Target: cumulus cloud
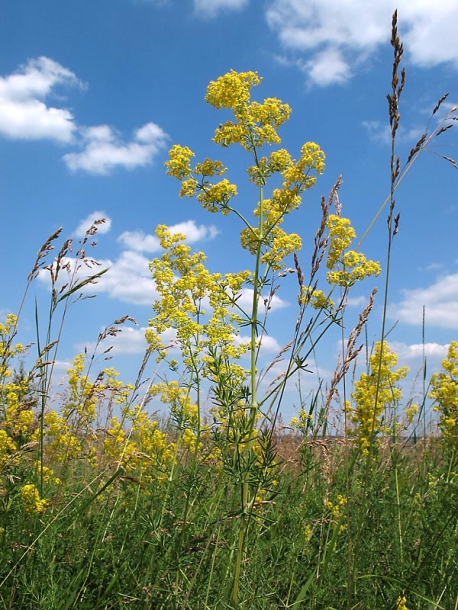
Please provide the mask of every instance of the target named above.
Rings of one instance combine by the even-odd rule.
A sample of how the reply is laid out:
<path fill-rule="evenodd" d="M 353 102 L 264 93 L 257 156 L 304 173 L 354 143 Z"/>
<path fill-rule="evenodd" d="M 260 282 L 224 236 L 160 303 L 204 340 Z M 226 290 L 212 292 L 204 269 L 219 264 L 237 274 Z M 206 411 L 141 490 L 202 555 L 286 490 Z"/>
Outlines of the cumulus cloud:
<path fill-rule="evenodd" d="M 348 0 L 338 3 L 333 0 L 272 0 L 266 11 L 267 23 L 277 35 L 286 52 L 306 55 L 307 59 L 300 63 L 309 83 L 321 86 L 342 83 L 350 78 L 357 67 L 382 45 L 389 42 L 391 34 L 391 15 L 398 7 L 399 30 L 411 62 L 422 67 L 431 67 L 446 62 L 458 68 L 458 42 L 455 25 L 458 20 L 458 4 L 449 0 L 437 0 L 432 11 L 430 3 L 420 0 L 373 0 L 369 3 L 364 0 Z"/>
<path fill-rule="evenodd" d="M 161 249 L 156 237 L 140 231 L 123 232 L 118 239 L 124 249 L 115 260 L 91 257 L 94 261 L 94 266 L 86 266 L 76 257 L 65 257 L 62 261 L 62 267 L 67 266 L 67 274 L 63 269 L 59 275 L 59 288 L 73 278 L 75 282 L 75 270 L 78 265 L 77 281 L 81 281 L 105 268 L 109 270 L 97 280 L 96 285 L 90 283 L 82 289 L 85 294 L 104 294 L 111 298 L 130 303 L 149 306 L 159 298 L 149 266 L 150 259 L 145 253 L 152 253 Z M 214 226 L 197 225 L 193 219 L 169 226 L 172 233 L 181 232 L 187 234 L 187 242 L 195 242 L 204 239 L 212 239 L 219 233 Z M 106 217 L 106 223 L 99 225 L 99 233 L 109 232 L 111 225 L 111 219 L 101 211 L 94 211 L 81 221 L 74 232 L 74 237 L 83 237 L 94 221 Z M 251 312 L 253 289 L 243 288 L 237 305 Z M 271 311 L 286 307 L 290 304 L 275 294 L 270 304 Z M 50 285 L 50 276 L 48 271 L 42 270 L 38 277 L 43 284 Z M 259 302 L 260 312 L 264 307 L 264 297 L 260 297 Z M 266 345 L 273 345 L 271 339 L 266 337 Z M 209 312 L 211 308 L 206 297 L 206 308 Z"/>
<path fill-rule="evenodd" d="M 110 265 L 110 269 L 101 279 L 98 285 L 98 292 L 104 292 L 111 298 L 117 299 L 121 301 L 138 305 L 151 305 L 157 296 L 149 267 L 149 259 L 136 252 L 128 250 L 121 253 L 120 257 Z"/>
<path fill-rule="evenodd" d="M 423 305 L 425 308 L 426 326 L 435 326 L 445 328 L 454 329 L 458 329 L 458 273 L 450 274 L 438 279 L 434 284 L 426 288 L 409 290 L 403 290 L 404 296 L 403 300 L 389 307 L 388 311 L 391 317 L 407 324 L 421 326 L 423 322 Z"/>
<path fill-rule="evenodd" d="M 85 236 L 86 232 L 90 229 L 94 222 L 100 220 L 104 219 L 105 222 L 97 225 L 97 234 L 104 234 L 109 232 L 112 223 L 111 219 L 105 212 L 99 211 L 95 211 L 90 214 L 83 220 L 80 223 L 73 233 L 74 237 L 81 238 Z"/>
<path fill-rule="evenodd" d="M 279 344 L 278 340 L 274 337 L 264 334 L 261 340 L 261 352 L 263 355 L 268 353 L 273 354 L 278 354 L 283 346 Z"/>
<path fill-rule="evenodd" d="M 237 301 L 237 305 L 246 311 L 250 311 L 252 305 L 253 297 L 253 289 L 247 288 L 242 288 L 241 295 Z M 276 295 L 274 295 L 270 304 L 270 311 L 274 311 L 289 306 L 289 303 Z M 266 294 L 265 297 L 261 296 L 259 300 L 260 316 L 264 310 L 264 298 L 268 296 Z"/>
<path fill-rule="evenodd" d="M 367 131 L 371 139 L 386 144 L 390 144 L 392 136 L 391 131 L 391 127 L 387 124 L 377 120 L 373 121 L 363 121 L 362 124 Z M 413 127 L 409 129 L 405 128 L 403 125 L 399 125 L 396 137 L 398 142 L 405 142 L 414 144 L 419 140 L 423 133 L 424 129 Z"/>
<path fill-rule="evenodd" d="M 120 333 L 109 339 L 113 346 L 113 348 L 110 353 L 114 355 L 116 354 L 127 355 L 140 354 L 145 353 L 148 345 L 145 336 L 146 327 L 143 327 L 139 329 L 128 326 L 123 326 Z"/>
<path fill-rule="evenodd" d="M 426 358 L 439 361 L 446 357 L 448 352 L 449 344 L 441 344 L 432 342 L 423 344 L 408 344 L 400 342 L 389 342 L 390 347 L 398 356 L 401 363 L 406 360 L 417 360 L 422 359 L 424 355 Z"/>
<path fill-rule="evenodd" d="M 168 135 L 155 123 L 149 122 L 135 131 L 130 142 L 124 142 L 115 129 L 108 125 L 85 127 L 78 126 L 70 109 L 51 106 L 46 103 L 47 99 L 53 95 L 57 86 L 75 86 L 84 87 L 83 83 L 69 70 L 50 58 L 40 57 L 31 59 L 14 73 L 5 77 L 0 77 L 0 135 L 11 139 L 28 140 L 48 139 L 67 144 L 75 144 L 77 134 L 80 151 L 65 154 L 63 158 L 68 168 L 74 171 L 81 170 L 96 174 L 109 174 L 116 166 L 130 169 L 151 164 L 157 154 L 166 146 Z"/>
<path fill-rule="evenodd" d="M 161 249 L 159 241 L 155 235 L 147 234 L 140 230 L 136 231 L 125 231 L 119 236 L 118 241 L 128 248 L 136 251 L 153 253 Z M 193 219 L 170 226 L 169 229 L 173 234 L 178 233 L 182 233 L 186 235 L 186 243 L 193 243 L 205 239 L 214 239 L 219 232 L 217 228 L 213 225 L 208 226 L 202 225 L 197 225 Z"/>
<path fill-rule="evenodd" d="M 196 14 L 205 18 L 214 18 L 223 10 L 240 10 L 246 6 L 249 0 L 194 0 L 194 6 Z"/>
<path fill-rule="evenodd" d="M 304 66 L 304 70 L 308 75 L 310 80 L 323 86 L 343 83 L 349 79 L 351 75 L 351 70 L 349 65 L 344 59 L 340 51 L 336 48 L 328 48 L 316 54 L 312 60 L 306 62 Z"/>
<path fill-rule="evenodd" d="M 130 169 L 151 164 L 155 156 L 166 146 L 168 135 L 157 125 L 153 123 L 148 123 L 134 132 L 132 142 L 124 142 L 113 128 L 107 125 L 101 125 L 81 129 L 83 151 L 78 153 L 67 153 L 63 158 L 69 169 L 73 171 L 82 170 L 94 174 L 106 175 L 116 167 L 122 167 Z"/>
<path fill-rule="evenodd" d="M 96 284 L 88 284 L 81 291 L 86 294 L 105 294 L 111 298 L 138 305 L 150 305 L 157 297 L 154 284 L 149 267 L 149 259 L 136 252 L 128 250 L 121 253 L 115 261 L 104 259 L 95 260 L 95 264 L 91 266 L 81 265 L 78 259 L 71 257 L 65 257 L 62 261 L 62 266 L 67 265 L 68 273 L 60 272 L 58 288 L 69 281 L 73 277 L 76 266 L 80 265 L 76 276 L 78 282 L 104 269 L 109 270 L 97 280 Z M 38 276 L 39 281 L 46 285 L 50 285 L 50 276 L 46 270 L 41 270 Z"/>
<path fill-rule="evenodd" d="M 5 77 L 0 77 L 0 134 L 12 139 L 29 140 L 49 139 L 64 143 L 68 143 L 72 141 L 76 128 L 73 115 L 70 110 L 47 105 L 45 101 L 53 92 L 58 85 L 71 86 L 84 86 L 72 72 L 55 61 L 46 57 L 40 57 L 30 60 L 13 74 Z"/>
<path fill-rule="evenodd" d="M 95 342 L 85 343 L 80 343 L 75 346 L 79 353 L 84 351 L 93 352 L 97 347 L 99 351 L 110 347 L 110 356 L 121 355 L 134 355 L 145 354 L 148 345 L 145 336 L 146 327 L 136 328 L 130 326 L 125 325 L 116 327 L 122 331 L 114 335 L 108 335 L 105 339 L 103 344 L 98 346 Z M 102 333 L 106 328 L 101 328 Z"/>

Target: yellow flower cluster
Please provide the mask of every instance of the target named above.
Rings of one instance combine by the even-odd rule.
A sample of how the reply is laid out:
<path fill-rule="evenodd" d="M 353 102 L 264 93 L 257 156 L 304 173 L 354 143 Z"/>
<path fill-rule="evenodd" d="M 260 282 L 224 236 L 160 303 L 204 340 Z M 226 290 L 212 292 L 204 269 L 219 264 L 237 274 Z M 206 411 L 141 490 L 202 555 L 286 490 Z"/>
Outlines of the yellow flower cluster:
<path fill-rule="evenodd" d="M 238 73 L 232 69 L 227 74 L 210 83 L 207 89 L 206 101 L 219 110 L 224 107 L 236 110 L 249 102 L 251 88 L 260 84 L 262 80 L 257 73 L 251 71 Z"/>
<path fill-rule="evenodd" d="M 124 412 L 125 418 L 124 427 L 117 417 L 113 417 L 104 442 L 104 448 L 106 455 L 113 459 L 117 465 L 131 471 L 135 471 L 147 484 L 155 481 L 162 483 L 168 478 L 170 466 L 174 459 L 176 448 L 174 443 L 169 442 L 165 433 L 160 430 L 157 421 L 152 420 L 144 410 L 137 406 L 128 412 Z M 125 426 L 130 421 L 131 430 L 126 433 Z"/>
<path fill-rule="evenodd" d="M 16 332 L 17 322 L 17 316 L 10 313 L 6 315 L 5 324 L 0 323 L 0 378 L 2 381 L 6 378 L 11 377 L 12 372 L 8 369 L 8 361 L 13 358 L 18 354 L 23 353 L 25 349 L 23 345 L 19 343 L 14 345 L 10 343 Z"/>
<path fill-rule="evenodd" d="M 45 451 L 47 459 L 51 462 L 68 463 L 68 461 L 79 457 L 82 450 L 81 440 L 72 433 L 71 425 L 67 422 L 66 418 L 58 414 L 55 410 L 51 410 L 44 415 L 44 428 L 46 436 L 46 442 Z M 39 441 L 40 437 L 40 431 L 38 428 L 34 435 L 34 440 Z"/>
<path fill-rule="evenodd" d="M 29 378 L 24 376 L 21 371 L 13 377 L 13 369 L 10 364 L 16 356 L 24 352 L 24 346 L 18 343 L 13 345 L 13 340 L 16 334 L 18 318 L 12 314 L 8 314 L 4 323 L 0 323 L 0 490 L 2 486 L 2 475 L 14 480 L 14 470 L 24 462 L 22 448 L 33 440 L 33 435 L 37 422 L 36 414 L 33 409 L 35 402 L 31 397 Z"/>
<path fill-rule="evenodd" d="M 24 511 L 28 513 L 39 513 L 44 511 L 48 505 L 48 502 L 45 500 L 40 498 L 39 492 L 35 485 L 31 484 L 27 484 L 21 487 L 21 497 Z"/>
<path fill-rule="evenodd" d="M 96 392 L 96 384 L 90 382 L 88 376 L 83 374 L 85 366 L 85 354 L 79 354 L 74 358 L 73 367 L 67 368 L 68 378 L 69 394 L 62 407 L 62 415 L 67 421 L 73 419 L 75 422 L 74 428 L 78 429 L 86 427 L 92 423 L 95 419 L 97 414 L 97 406 L 98 402 Z"/>
<path fill-rule="evenodd" d="M 18 440 L 22 444 L 28 441 L 36 420 L 35 414 L 24 399 L 28 391 L 29 382 L 26 378 L 15 383 L 11 382 L 4 383 L 3 392 L 3 399 L 5 411 L 3 424 L 9 435 L 14 439 Z"/>
<path fill-rule="evenodd" d="M 268 270 L 278 270 L 284 267 L 283 258 L 301 248 L 301 241 L 298 235 L 285 233 L 279 226 L 285 216 L 301 204 L 301 193 L 315 184 L 316 177 L 324 171 L 324 153 L 316 143 L 308 142 L 302 146 L 300 157 L 296 162 L 285 149 L 274 151 L 267 157 L 259 158 L 258 151 L 262 145 L 281 142 L 276 129 L 288 119 L 291 111 L 288 105 L 274 98 L 269 98 L 260 103 L 250 100 L 250 90 L 262 81 L 256 72 L 238 72 L 232 71 L 209 84 L 205 100 L 217 108 L 230 108 L 234 114 L 235 122 L 227 122 L 216 130 L 214 141 L 225 146 L 238 142 L 244 149 L 253 153 L 256 164 L 247 170 L 249 179 L 259 186 L 264 186 L 268 178 L 278 172 L 283 178 L 282 188 L 274 188 L 271 199 L 262 197 L 255 211 L 261 228 L 252 227 L 247 221 L 241 236 L 242 246 L 256 256 L 262 255 L 262 262 Z M 207 159 L 191 168 L 191 160 L 194 154 L 189 148 L 177 145 L 171 148 L 166 164 L 167 173 L 181 181 L 180 197 L 195 197 L 207 211 L 227 214 L 234 210 L 230 206 L 231 201 L 237 194 L 237 187 L 225 178 L 213 184 L 208 178 L 223 175 L 226 171 L 221 162 Z"/>
<path fill-rule="evenodd" d="M 191 158 L 195 156 L 189 148 L 178 145 L 174 145 L 169 152 L 169 160 L 165 163 L 167 174 L 181 181 L 180 197 L 187 197 L 191 198 L 197 196 L 197 199 L 205 209 L 211 212 L 216 212 L 220 211 L 224 214 L 228 214 L 230 210 L 229 205 L 230 200 L 237 195 L 237 188 L 226 179 L 219 181 L 214 184 L 208 179 L 217 176 L 222 176 L 227 171 L 221 162 L 206 158 L 202 163 L 198 163 L 191 169 Z"/>
<path fill-rule="evenodd" d="M 419 409 L 418 405 L 414 404 L 410 404 L 405 410 L 407 421 L 408 424 L 412 423 L 413 420 L 415 416 L 419 411 Z"/>
<path fill-rule="evenodd" d="M 335 304 L 333 300 L 325 295 L 325 293 L 321 290 L 313 289 L 313 287 L 309 286 L 302 285 L 299 296 L 299 304 L 306 307 L 309 303 L 315 310 L 327 310 L 332 311 Z"/>
<path fill-rule="evenodd" d="M 239 359 L 247 350 L 247 345 L 235 341 L 239 331 L 236 317 L 230 310 L 238 297 L 242 286 L 250 278 L 250 273 L 246 271 L 236 274 L 228 274 L 224 276 L 218 273 L 211 274 L 204 265 L 206 258 L 203 253 L 191 253 L 190 247 L 184 244 L 185 236 L 181 234 L 171 234 L 167 227 L 161 225 L 156 228 L 156 234 L 165 251 L 161 259 L 154 259 L 150 266 L 160 298 L 153 305 L 156 316 L 150 320 L 146 337 L 152 349 L 158 352 L 160 359 L 166 356 L 161 336 L 166 330 L 173 329 L 182 354 L 182 359 L 187 369 L 209 377 L 209 371 L 202 356 L 211 348 L 217 348 L 222 356 L 229 359 Z M 207 313 L 203 305 L 209 308 Z"/>
<path fill-rule="evenodd" d="M 321 175 L 324 171 L 325 167 L 325 157 L 324 153 L 316 143 L 312 142 L 308 142 L 303 145 L 301 149 L 301 158 L 296 162 L 292 162 L 286 166 L 284 170 L 281 172 L 284 179 L 283 188 L 296 189 L 303 191 L 308 189 L 316 183 L 316 176 L 310 176 L 310 172 L 314 171 L 317 175 Z"/>
<path fill-rule="evenodd" d="M 61 485 L 62 481 L 54 475 L 54 470 L 49 467 L 44 465 L 42 467 L 41 463 L 38 459 L 34 464 L 38 477 L 42 478 L 45 484 L 57 485 Z"/>
<path fill-rule="evenodd" d="M 4 429 L 0 429 L 0 473 L 4 467 L 10 460 L 12 455 L 16 452 L 17 448 L 14 442 Z"/>
<path fill-rule="evenodd" d="M 340 524 L 339 527 L 339 535 L 344 532 L 347 526 L 343 522 L 344 510 L 347 504 L 347 498 L 339 494 L 335 502 L 329 500 L 325 502 L 325 508 L 330 511 L 331 517 L 331 521 L 336 525 Z"/>
<path fill-rule="evenodd" d="M 179 429 L 190 428 L 195 431 L 200 425 L 199 418 L 199 411 L 198 406 L 192 403 L 189 393 L 188 387 L 180 387 L 177 381 L 171 381 L 166 383 L 162 382 L 153 385 L 150 389 L 150 395 L 155 396 L 160 396 L 161 402 L 169 407 L 170 413 L 175 421 Z"/>
<path fill-rule="evenodd" d="M 236 185 L 230 183 L 226 178 L 213 185 L 206 185 L 200 189 L 197 199 L 206 210 L 210 212 L 215 213 L 221 210 L 223 215 L 228 213 L 229 211 L 228 205 L 231 199 L 237 195 L 237 189 Z"/>
<path fill-rule="evenodd" d="M 178 145 L 174 145 L 169 152 L 169 160 L 165 164 L 167 169 L 166 173 L 171 176 L 181 180 L 189 178 L 191 171 L 190 165 L 191 159 L 196 155 L 187 147 L 183 147 Z"/>
<path fill-rule="evenodd" d="M 407 600 L 405 596 L 401 597 L 398 597 L 396 606 L 396 610 L 409 610 L 406 604 L 407 602 Z"/>
<path fill-rule="evenodd" d="M 256 255 L 260 242 L 267 246 L 261 255 L 261 262 L 273 270 L 277 270 L 281 269 L 285 266 L 283 262 L 286 256 L 301 249 L 302 241 L 299 235 L 293 233 L 288 234 L 277 226 L 272 228 L 264 240 L 259 237 L 259 229 L 253 228 L 247 228 L 242 230 L 241 235 L 241 244 L 243 248 L 248 250 L 251 254 Z"/>
<path fill-rule="evenodd" d="M 357 236 L 351 224 L 349 219 L 334 215 L 330 215 L 327 222 L 327 226 L 330 240 L 326 265 L 328 269 L 327 278 L 328 283 L 338 285 L 344 287 L 351 287 L 355 282 L 360 281 L 369 276 L 377 276 L 381 273 L 380 263 L 371 260 L 367 260 L 363 254 L 355 251 L 346 251 Z"/>
<path fill-rule="evenodd" d="M 377 342 L 374 351 L 370 357 L 370 374 L 363 373 L 358 381 L 354 385 L 354 391 L 351 395 L 354 403 L 353 408 L 347 400 L 345 404 L 345 409 L 351 422 L 356 425 L 353 432 L 361 452 L 366 457 L 369 453 L 371 448 L 377 444 L 377 435 L 385 430 L 382 420 L 382 416 L 385 410 L 401 400 L 401 390 L 394 385 L 406 376 L 409 371 L 408 366 L 393 370 L 398 360 L 397 355 L 391 351 L 388 343 L 383 343 L 383 352 L 381 342 Z"/>
<path fill-rule="evenodd" d="M 97 461 L 97 452 L 95 448 L 99 434 L 95 426 L 97 418 L 101 411 L 111 412 L 115 405 L 121 405 L 125 404 L 132 391 L 132 386 L 116 379 L 118 373 L 112 368 L 106 368 L 99 374 L 94 382 L 90 381 L 88 376 L 85 372 L 85 357 L 82 353 L 74 357 L 73 366 L 68 369 L 68 385 L 61 398 L 62 404 L 58 412 L 54 410 L 48 410 L 43 416 L 43 431 L 45 439 L 44 448 L 44 457 L 47 463 L 52 464 L 58 463 L 65 465 L 74 460 L 86 460 L 88 464 L 95 465 Z M 43 469 L 43 481 L 58 484 L 58 479 L 54 478 L 54 471 L 46 466 Z M 41 430 L 37 427 L 31 438 L 34 442 L 39 442 L 41 437 Z"/>
<path fill-rule="evenodd" d="M 226 146 L 236 143 L 240 144 L 245 150 L 253 151 L 264 144 L 280 143 L 280 138 L 275 130 L 290 117 L 291 110 L 288 105 L 275 98 L 268 98 L 261 104 L 257 102 L 250 102 L 250 90 L 261 83 L 261 79 L 256 72 L 244 72 L 238 73 L 232 70 L 225 75 L 210 83 L 207 89 L 206 101 L 218 109 L 225 108 L 231 109 L 235 118 L 234 122 L 229 121 L 215 130 L 214 142 Z"/>
<path fill-rule="evenodd" d="M 452 447 L 458 447 L 458 341 L 452 341 L 449 346 L 447 356 L 442 362 L 442 371 L 438 373 L 433 373 L 431 380 L 431 391 L 428 396 L 435 401 L 434 410 L 440 413 L 439 424 L 444 440 Z"/>
<path fill-rule="evenodd" d="M 103 407 L 108 410 L 115 404 L 124 404 L 129 397 L 133 389 L 132 384 L 124 384 L 117 379 L 119 373 L 112 367 L 106 368 L 100 372 L 94 382 L 90 382 L 89 375 L 84 373 L 86 356 L 82 353 L 74 357 L 73 366 L 68 369 L 68 392 L 63 398 L 63 404 L 61 410 L 62 415 L 74 434 L 79 435 L 89 428 L 97 417 L 97 413 Z"/>
<path fill-rule="evenodd" d="M 279 171 L 283 178 L 282 188 L 274 188 L 271 199 L 262 199 L 253 213 L 260 219 L 260 228 L 248 227 L 241 232 L 241 243 L 244 248 L 255 254 L 260 250 L 262 254 L 261 261 L 271 269 L 278 270 L 285 266 L 283 262 L 285 257 L 301 248 L 301 238 L 296 234 L 286 234 L 279 226 L 283 221 L 285 216 L 298 208 L 301 202 L 301 194 L 315 184 L 316 176 L 324 172 L 324 154 L 317 144 L 310 142 L 303 145 L 301 152 L 301 158 L 297 161 L 292 159 L 287 151 L 282 150 L 271 153 L 270 158 L 264 157 L 254 166 L 248 168 L 248 174 L 251 181 L 260 186 L 264 185 L 267 178 Z"/>
<path fill-rule="evenodd" d="M 299 411 L 299 417 L 295 416 L 291 419 L 290 423 L 290 427 L 296 430 L 305 435 L 307 435 L 309 431 L 311 426 L 312 416 L 308 413 L 302 407 Z"/>

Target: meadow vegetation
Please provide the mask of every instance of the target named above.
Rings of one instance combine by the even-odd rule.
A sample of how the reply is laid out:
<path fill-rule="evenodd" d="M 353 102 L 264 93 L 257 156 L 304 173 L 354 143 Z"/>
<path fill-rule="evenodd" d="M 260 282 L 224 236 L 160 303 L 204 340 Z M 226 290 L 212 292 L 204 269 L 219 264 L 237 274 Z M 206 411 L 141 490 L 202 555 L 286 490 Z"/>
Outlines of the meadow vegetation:
<path fill-rule="evenodd" d="M 294 214 L 325 168 L 325 154 L 315 142 L 304 143 L 296 160 L 280 144 L 278 129 L 290 116 L 290 107 L 276 98 L 253 102 L 251 93 L 261 80 L 257 73 L 231 71 L 209 84 L 205 100 L 211 105 L 234 115 L 217 128 L 212 142 L 223 147 L 238 144 L 249 160 L 247 176 L 257 193 L 253 214 L 236 206 L 237 186 L 224 177 L 226 169 L 220 161 L 207 158 L 195 163 L 191 148 L 173 145 L 165 171 L 180 183 L 180 196 L 196 199 L 209 213 L 233 214 L 240 222 L 240 245 L 251 256 L 251 268 L 223 274 L 209 271 L 204 253 L 191 251 L 182 234 L 173 234 L 162 224 L 155 230 L 164 253 L 150 263 L 158 296 L 146 334 L 148 349 L 135 384 L 124 384 L 111 366 L 97 371 L 95 353 L 76 355 L 64 388 L 55 389 L 54 370 L 68 307 L 105 274 L 87 254 L 102 219 L 93 225 L 73 256 L 71 241 L 60 244 L 60 229 L 43 244 L 29 277 L 24 300 L 39 274 L 48 274 L 51 290 L 44 332 L 41 311 L 37 310 L 36 362 L 27 370 L 20 362 L 26 348 L 17 342 L 21 312 L 7 316 L 0 328 L 0 608 L 5 609 L 255 609 L 302 608 L 313 610 L 457 610 L 458 602 L 458 343 L 452 340 L 441 370 L 426 381 L 418 404 L 402 399 L 401 384 L 407 373 L 388 344 L 384 313 L 379 342 L 364 348 L 364 331 L 376 297 L 387 303 L 392 244 L 399 229 L 394 192 L 421 153 L 456 120 L 456 107 L 433 131 L 424 134 L 402 165 L 394 145 L 400 119 L 399 100 L 406 81 L 395 13 L 392 26 L 393 65 L 392 88 L 388 98 L 392 142 L 390 195 L 377 214 L 388 213 L 387 254 L 383 264 L 366 257 L 338 198 L 340 178 L 327 199 L 321 198 L 322 219 L 316 231 L 310 267 L 300 261 L 301 236 L 284 231 L 283 221 Z M 316 347 L 330 329 L 341 328 L 343 350 L 331 381 L 301 400 L 301 409 L 287 426 L 280 416 L 286 387 L 311 368 Z M 269 330 L 269 310 L 287 275 L 297 282 L 297 313 L 291 321 L 291 340 L 267 368 L 262 363 L 262 343 Z M 383 273 L 385 289 L 379 296 L 374 289 L 353 330 L 348 329 L 346 303 L 353 286 Z M 121 332 L 128 316 L 115 321 L 98 336 L 97 349 L 105 354 L 105 341 Z M 356 361 L 363 362 L 366 350 L 369 357 L 357 379 L 352 375 Z M 429 403 L 435 410 L 435 427 L 425 425 Z M 330 414 L 340 412 L 341 428 L 332 428 Z M 250 308 L 243 307 L 242 294 L 251 296 Z"/>

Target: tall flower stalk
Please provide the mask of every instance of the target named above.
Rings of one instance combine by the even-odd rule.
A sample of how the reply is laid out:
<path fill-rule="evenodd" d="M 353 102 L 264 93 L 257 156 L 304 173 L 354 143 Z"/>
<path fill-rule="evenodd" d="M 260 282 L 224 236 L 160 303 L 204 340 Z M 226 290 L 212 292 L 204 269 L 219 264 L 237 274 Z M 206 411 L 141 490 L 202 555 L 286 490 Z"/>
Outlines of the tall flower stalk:
<path fill-rule="evenodd" d="M 285 218 L 299 208 L 303 193 L 312 187 L 324 169 L 325 155 L 317 143 L 307 142 L 302 146 L 297 161 L 282 147 L 262 156 L 262 147 L 281 144 L 277 129 L 290 117 L 291 107 L 275 98 L 266 98 L 263 103 L 251 100 L 251 89 L 262 82 L 256 72 L 236 72 L 232 70 L 208 85 L 206 101 L 216 108 L 232 110 L 233 119 L 219 125 L 212 140 L 223 148 L 238 143 L 251 157 L 252 163 L 247 170 L 249 180 L 257 189 L 257 202 L 253 220 L 233 204 L 238 187 L 223 177 L 227 170 L 220 161 L 208 159 L 193 165 L 194 152 L 186 146 L 173 145 L 166 163 L 167 173 L 181 182 L 180 197 L 194 197 L 209 213 L 236 214 L 242 224 L 240 238 L 242 247 L 253 256 L 253 270 L 230 274 L 210 274 L 204 266 L 205 257 L 202 253 L 192 254 L 184 235 L 171 235 L 165 227 L 158 227 L 157 234 L 165 251 L 161 259 L 155 259 L 150 266 L 161 298 L 153 305 L 156 316 L 150 320 L 147 338 L 153 351 L 170 364 L 168 350 L 163 341 L 164 332 L 174 330 L 172 344 L 180 346 L 183 368 L 182 383 L 193 389 L 200 418 L 199 379 L 212 382 L 213 412 L 218 438 L 224 438 L 221 444 L 221 458 L 240 490 L 239 528 L 231 597 L 237 603 L 242 564 L 246 552 L 247 536 L 257 499 L 264 493 L 262 479 L 268 469 L 265 462 L 269 462 L 259 437 L 259 419 L 269 420 L 267 409 L 283 395 L 286 381 L 305 365 L 305 361 L 325 331 L 320 330 L 318 339 L 311 339 L 311 332 L 321 314 L 327 318 L 326 329 L 337 321 L 339 308 L 317 288 L 316 274 L 330 242 L 327 280 L 331 287 L 340 285 L 345 295 L 355 282 L 380 272 L 378 264 L 368 260 L 360 253 L 347 250 L 354 236 L 347 220 L 328 214 L 329 205 L 323 205 L 323 221 L 316 238 L 310 285 L 306 285 L 296 256 L 295 264 L 300 286 L 299 304 L 300 310 L 294 338 L 282 353 L 289 351 L 290 355 L 285 374 L 263 398 L 259 396 L 260 375 L 258 369 L 259 354 L 265 332 L 265 316 L 261 319 L 261 303 L 265 304 L 265 315 L 275 291 L 274 279 L 287 274 L 286 257 L 298 252 L 303 244 L 298 234 L 285 232 L 281 226 Z M 300 327 L 307 306 L 315 309 L 315 321 L 304 330 Z M 251 307 L 246 310 L 237 303 L 245 290 L 251 293 Z M 238 361 L 246 351 L 250 352 L 250 367 L 245 371 Z M 273 177 L 280 183 L 266 198 L 266 186 Z M 240 334 L 245 327 L 250 336 L 244 342 Z M 302 354 L 308 341 L 311 346 L 306 354 Z"/>

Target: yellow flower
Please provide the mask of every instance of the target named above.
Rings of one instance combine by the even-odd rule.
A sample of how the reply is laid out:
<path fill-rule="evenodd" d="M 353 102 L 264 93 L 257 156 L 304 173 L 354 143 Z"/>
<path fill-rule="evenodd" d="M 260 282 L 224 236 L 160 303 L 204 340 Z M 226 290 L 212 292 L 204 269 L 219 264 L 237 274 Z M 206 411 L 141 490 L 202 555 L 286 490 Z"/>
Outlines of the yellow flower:
<path fill-rule="evenodd" d="M 196 155 L 187 147 L 183 147 L 179 145 L 174 145 L 169 152 L 169 160 L 165 164 L 167 168 L 167 174 L 181 180 L 190 177 L 190 159 Z"/>
<path fill-rule="evenodd" d="M 11 437 L 7 433 L 4 429 L 0 429 L 0 471 L 8 461 L 11 455 L 15 453 L 17 449 L 16 445 Z"/>
<path fill-rule="evenodd" d="M 336 284 L 343 287 L 351 287 L 355 282 L 363 280 L 366 276 L 378 276 L 381 271 L 379 263 L 374 261 L 369 260 L 361 253 L 354 251 L 346 251 L 356 236 L 356 234 L 351 224 L 349 219 L 334 215 L 330 215 L 327 222 L 327 226 L 330 240 L 326 265 L 329 270 L 327 273 L 327 280 L 329 284 Z"/>
<path fill-rule="evenodd" d="M 43 512 L 48 505 L 47 501 L 40 498 L 39 492 L 35 485 L 31 484 L 25 484 L 21 489 L 21 497 L 24 511 L 30 513 L 38 513 Z"/>
<path fill-rule="evenodd" d="M 218 109 L 225 108 L 231 109 L 235 118 L 235 122 L 227 122 L 216 130 L 214 139 L 215 143 L 225 146 L 238 143 L 246 150 L 253 151 L 266 143 L 270 144 L 281 142 L 276 129 L 289 118 L 291 111 L 290 107 L 275 98 L 266 98 L 262 104 L 255 101 L 250 103 L 250 90 L 261 82 L 261 78 L 254 72 L 244 72 L 238 73 L 232 70 L 225 75 L 210 83 L 207 89 L 206 101 Z"/>
<path fill-rule="evenodd" d="M 201 203 L 204 208 L 210 212 L 216 212 L 221 209 L 224 212 L 230 200 L 237 195 L 237 190 L 236 185 L 230 183 L 227 179 L 224 179 L 217 184 L 205 186 L 197 196 L 197 200 Z"/>
<path fill-rule="evenodd" d="M 208 86 L 205 100 L 217 109 L 224 107 L 236 110 L 240 107 L 242 107 L 250 100 L 250 89 L 255 86 L 259 85 L 262 80 L 256 72 L 242 72 L 238 73 L 231 69 L 230 72 L 214 81 L 211 82 Z"/>
<path fill-rule="evenodd" d="M 405 596 L 401 597 L 398 597 L 397 601 L 396 610 L 409 610 L 406 605 L 407 601 Z"/>
<path fill-rule="evenodd" d="M 419 410 L 418 406 L 414 404 L 411 404 L 410 406 L 406 408 L 406 412 L 407 422 L 410 424 L 413 420 L 413 419 L 418 412 Z"/>
<path fill-rule="evenodd" d="M 321 290 L 314 289 L 310 286 L 302 285 L 299 296 L 299 304 L 305 306 L 309 304 L 315 309 L 320 310 L 330 310 L 330 311 L 334 308 L 334 304 L 333 300 L 326 296 L 324 292 Z"/>
<path fill-rule="evenodd" d="M 370 374 L 363 373 L 358 381 L 354 385 L 354 391 L 351 395 L 354 403 L 354 407 L 347 401 L 344 406 L 351 422 L 356 425 L 352 433 L 356 438 L 362 455 L 368 455 L 371 447 L 377 444 L 376 438 L 379 433 L 385 431 L 380 418 L 387 407 L 396 403 L 401 399 L 401 390 L 394 385 L 400 380 L 404 378 L 409 371 L 408 366 L 393 370 L 397 363 L 397 355 L 391 351 L 388 344 L 384 342 L 382 351 L 382 345 L 379 341 L 375 347 L 374 352 L 370 357 Z"/>
<path fill-rule="evenodd" d="M 291 419 L 290 424 L 291 428 L 295 429 L 302 433 L 302 434 L 307 435 L 311 427 L 312 415 L 308 413 L 303 409 L 299 409 L 299 419 L 296 415 Z"/>
<path fill-rule="evenodd" d="M 435 405 L 434 410 L 440 413 L 439 426 L 445 441 L 452 447 L 458 447 L 458 342 L 452 341 L 448 349 L 447 358 L 442 361 L 442 371 L 438 373 L 433 374 L 431 380 L 431 391 L 428 396 L 435 401 Z"/>

